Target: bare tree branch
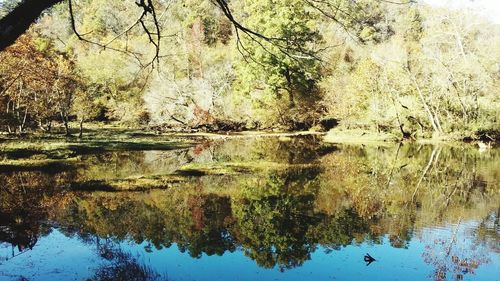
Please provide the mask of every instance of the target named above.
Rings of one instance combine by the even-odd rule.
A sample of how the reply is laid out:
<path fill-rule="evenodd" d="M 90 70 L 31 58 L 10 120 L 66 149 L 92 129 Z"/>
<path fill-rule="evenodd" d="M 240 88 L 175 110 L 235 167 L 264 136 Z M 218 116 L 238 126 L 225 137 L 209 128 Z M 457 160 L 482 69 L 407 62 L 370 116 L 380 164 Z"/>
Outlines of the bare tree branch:
<path fill-rule="evenodd" d="M 134 52 L 127 50 L 110 47 L 109 45 L 114 39 L 109 42 L 105 44 L 95 41 L 90 40 L 84 37 L 84 36 L 88 34 L 82 34 L 77 30 L 75 20 L 73 8 L 72 0 L 68 0 L 68 4 L 70 19 L 71 26 L 72 30 L 79 40 L 88 43 L 98 46 L 104 49 L 107 49 L 119 52 L 133 57 L 137 60 L 139 64 L 142 64 L 139 55 L 141 55 L 140 53 Z"/>

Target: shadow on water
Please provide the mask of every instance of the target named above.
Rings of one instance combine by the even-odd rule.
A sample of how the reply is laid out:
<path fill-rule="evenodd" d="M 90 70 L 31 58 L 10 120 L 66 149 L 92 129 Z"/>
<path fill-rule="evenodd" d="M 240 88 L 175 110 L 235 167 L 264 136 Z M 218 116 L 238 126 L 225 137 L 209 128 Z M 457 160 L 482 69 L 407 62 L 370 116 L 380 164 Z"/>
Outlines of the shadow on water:
<path fill-rule="evenodd" d="M 113 241 L 105 246 L 95 246 L 106 265 L 95 270 L 95 280 L 124 280 L 137 274 L 137 280 L 155 280 L 165 278 L 139 259 L 119 249 L 119 243 L 125 241 L 139 245 L 146 243 L 144 254 L 176 246 L 180 252 L 197 259 L 240 251 L 260 267 L 284 271 L 302 267 L 307 261 L 314 263 L 313 255 L 319 248 L 331 254 L 348 247 L 366 244 L 408 249 L 412 241 L 421 240 L 427 245 L 418 255 L 432 268 L 428 278 L 435 280 L 460 280 L 482 268 L 495 271 L 490 255 L 498 255 L 499 181 L 500 150 L 493 150 L 481 153 L 472 148 L 407 144 L 383 147 L 371 146 L 325 146 L 315 137 L 301 138 L 247 138 L 201 142 L 191 147 L 172 150 L 116 151 L 85 155 L 71 170 L 1 170 L 0 241 L 17 249 L 13 255 L 33 248 L 37 241 L 56 229 L 67 237 L 78 237 L 89 245 L 98 240 Z M 116 180 L 140 187 L 141 192 L 116 192 Z M 157 180 L 176 176 L 175 185 L 158 185 Z M 108 189 L 91 187 L 92 181 L 101 187 L 110 184 Z M 450 233 L 443 236 L 439 229 L 446 229 Z M 363 264 L 363 254 L 358 259 Z"/>

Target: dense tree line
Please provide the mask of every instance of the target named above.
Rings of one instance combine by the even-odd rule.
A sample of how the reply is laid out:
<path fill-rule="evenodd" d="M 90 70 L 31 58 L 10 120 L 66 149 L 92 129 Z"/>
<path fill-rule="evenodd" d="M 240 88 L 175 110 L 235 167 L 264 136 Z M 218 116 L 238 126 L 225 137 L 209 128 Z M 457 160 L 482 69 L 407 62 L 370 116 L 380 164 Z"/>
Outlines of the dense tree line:
<path fill-rule="evenodd" d="M 168 2 L 154 1 L 155 19 L 143 17 L 145 7 L 128 3 L 95 0 L 91 1 L 73 1 L 70 14 L 66 2 L 52 7 L 15 43 L 1 53 L 0 92 L 2 131 L 23 132 L 29 127 L 49 131 L 53 121 L 68 126 L 69 120 L 88 121 L 116 121 L 127 125 L 153 126 L 159 129 L 312 129 L 327 129 L 339 121 L 342 129 L 361 129 L 393 134 L 401 138 L 441 136 L 494 138 L 498 136 L 499 96 L 499 27 L 465 11 L 432 8 L 418 3 L 397 4 L 371 0 L 359 1 L 267 0 L 234 2 L 194 0 Z M 17 1 L 7 1 L 1 11 L 8 16 Z"/>

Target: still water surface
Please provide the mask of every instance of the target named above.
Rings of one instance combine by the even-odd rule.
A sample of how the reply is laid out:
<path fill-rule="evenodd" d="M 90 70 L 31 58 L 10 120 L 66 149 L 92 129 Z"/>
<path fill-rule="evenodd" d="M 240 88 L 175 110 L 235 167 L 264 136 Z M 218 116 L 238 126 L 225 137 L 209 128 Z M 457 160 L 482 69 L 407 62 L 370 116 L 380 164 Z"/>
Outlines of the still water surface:
<path fill-rule="evenodd" d="M 394 145 L 333 145 L 323 143 L 318 136 L 300 137 L 239 137 L 224 139 L 198 139 L 180 145 L 131 145 L 95 146 L 91 149 L 71 146 L 50 151 L 4 148 L 0 155 L 6 165 L 0 165 L 0 280 L 301 280 L 500 280 L 500 241 L 499 214 L 500 149 L 480 151 L 474 146 L 438 146 L 414 144 Z M 20 161 L 48 158 L 52 161 L 41 165 L 14 165 Z M 377 260 L 369 264 L 363 258 L 368 253 Z"/>

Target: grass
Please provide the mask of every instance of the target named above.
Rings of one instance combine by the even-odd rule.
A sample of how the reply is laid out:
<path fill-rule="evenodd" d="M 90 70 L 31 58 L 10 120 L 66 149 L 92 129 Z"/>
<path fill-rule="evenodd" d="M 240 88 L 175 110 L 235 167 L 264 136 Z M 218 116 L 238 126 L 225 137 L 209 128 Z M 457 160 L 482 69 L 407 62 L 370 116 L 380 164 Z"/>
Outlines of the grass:
<path fill-rule="evenodd" d="M 0 161 L 0 171 L 5 172 L 33 171 L 43 170 L 45 172 L 57 172 L 74 169 L 74 165 L 78 160 L 78 158 L 72 158 L 63 160 L 49 159 L 24 159 L 8 160 Z"/>
<path fill-rule="evenodd" d="M 149 150 L 167 150 L 191 147 L 195 142 L 192 140 L 171 139 L 146 137 L 127 137 L 120 136 L 112 138 L 97 138 L 93 139 L 85 138 L 81 140 L 77 139 L 61 139 L 57 138 L 53 139 L 34 139 L 12 140 L 5 141 L 0 143 L 0 159 L 16 159 L 33 158 L 66 159 L 75 157 L 79 155 L 99 153 L 109 151 L 117 151 L 124 150 L 128 151 Z"/>

